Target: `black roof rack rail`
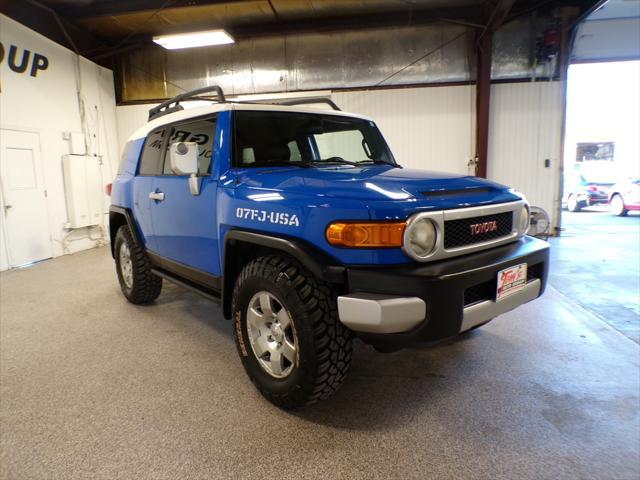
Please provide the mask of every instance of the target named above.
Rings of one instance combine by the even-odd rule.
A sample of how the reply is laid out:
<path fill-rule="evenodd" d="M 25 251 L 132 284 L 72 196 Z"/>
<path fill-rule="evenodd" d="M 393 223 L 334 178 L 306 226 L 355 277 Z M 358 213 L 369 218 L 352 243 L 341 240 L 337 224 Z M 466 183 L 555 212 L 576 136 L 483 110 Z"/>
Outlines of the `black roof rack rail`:
<path fill-rule="evenodd" d="M 281 101 L 275 102 L 276 105 L 281 105 L 290 106 L 310 104 L 325 104 L 329 105 L 332 109 L 338 111 L 342 111 L 331 99 L 327 98 L 310 98 L 306 99 L 302 98 L 301 99 L 297 99 Z"/>
<path fill-rule="evenodd" d="M 188 99 L 211 100 L 210 98 L 203 98 L 201 95 L 206 93 L 215 92 L 217 98 L 213 101 L 220 103 L 226 103 L 227 101 L 223 91 L 219 85 L 212 85 L 183 93 L 163 102 L 159 105 L 149 110 L 148 121 L 155 119 L 170 113 L 185 110 L 180 104 L 180 102 Z M 342 111 L 330 98 L 302 98 L 296 99 L 269 102 L 268 100 L 248 101 L 230 101 L 234 103 L 268 104 L 289 106 L 313 104 L 324 104 L 329 105 L 333 110 Z"/>
<path fill-rule="evenodd" d="M 204 87 L 183 93 L 172 98 L 149 110 L 148 122 L 154 119 L 173 112 L 180 111 L 184 109 L 180 104 L 180 102 L 188 99 L 193 98 L 205 93 L 215 92 L 217 97 L 216 101 L 220 103 L 225 103 L 226 101 L 225 95 L 220 86 L 214 85 L 210 86 Z"/>

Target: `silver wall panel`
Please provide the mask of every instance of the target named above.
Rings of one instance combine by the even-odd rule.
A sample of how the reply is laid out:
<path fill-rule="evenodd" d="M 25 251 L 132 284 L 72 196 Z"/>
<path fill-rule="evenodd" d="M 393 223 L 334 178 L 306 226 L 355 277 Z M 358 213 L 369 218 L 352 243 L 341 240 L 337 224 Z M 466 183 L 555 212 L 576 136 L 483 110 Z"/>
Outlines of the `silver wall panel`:
<path fill-rule="evenodd" d="M 428 26 L 383 28 L 367 30 L 254 38 L 239 41 L 234 45 L 171 51 L 164 51 L 155 47 L 148 47 L 119 57 L 124 101 L 162 98 L 209 84 L 219 84 L 228 94 L 247 94 L 337 88 L 350 88 L 374 86 L 430 51 L 434 53 L 385 82 L 382 85 L 399 85 L 467 81 L 470 75 L 467 58 L 469 42 L 466 28 L 445 24 L 434 24 Z M 439 48 L 444 42 L 449 42 L 445 47 Z"/>
<path fill-rule="evenodd" d="M 312 33 L 243 39 L 231 45 L 169 51 L 153 46 L 125 54 L 118 58 L 123 101 L 165 98 L 209 84 L 219 84 L 228 94 L 249 94 L 344 88 L 374 87 L 382 82 L 383 86 L 466 82 L 475 77 L 474 31 L 465 27 L 444 23 L 434 23 L 427 25 L 382 28 L 336 32 Z M 492 75 L 494 79 L 529 78 L 533 73 L 531 65 L 536 36 L 541 34 L 549 20 L 524 18 L 508 23 L 494 35 Z M 545 66 L 539 66 L 536 76 L 544 74 Z"/>

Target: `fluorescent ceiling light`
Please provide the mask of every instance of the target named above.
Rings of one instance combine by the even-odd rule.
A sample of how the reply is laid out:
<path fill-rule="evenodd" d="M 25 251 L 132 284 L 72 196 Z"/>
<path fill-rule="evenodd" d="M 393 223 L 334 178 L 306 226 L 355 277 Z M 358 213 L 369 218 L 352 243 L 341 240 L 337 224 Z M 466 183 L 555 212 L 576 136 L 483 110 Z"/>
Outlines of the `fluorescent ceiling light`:
<path fill-rule="evenodd" d="M 153 41 L 166 49 L 179 49 L 228 44 L 234 43 L 234 39 L 224 30 L 210 30 L 189 33 L 154 36 Z"/>

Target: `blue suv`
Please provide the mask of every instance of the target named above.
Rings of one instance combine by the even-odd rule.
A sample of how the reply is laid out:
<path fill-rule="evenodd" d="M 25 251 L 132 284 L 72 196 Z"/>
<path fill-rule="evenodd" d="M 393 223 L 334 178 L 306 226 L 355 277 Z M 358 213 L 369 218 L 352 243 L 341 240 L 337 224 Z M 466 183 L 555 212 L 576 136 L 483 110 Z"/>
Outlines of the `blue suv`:
<path fill-rule="evenodd" d="M 528 236 L 529 207 L 522 195 L 504 186 L 480 178 L 406 169 L 398 164 L 373 119 L 342 112 L 329 100 L 325 100 L 334 110 L 298 106 L 310 100 L 275 104 L 227 102 L 220 87 L 208 87 L 176 97 L 151 110 L 149 122 L 128 139 L 113 187 L 110 214 L 111 247 L 122 292 L 132 304 L 149 304 L 159 296 L 165 279 L 221 303 L 225 318 L 232 320 L 237 349 L 248 376 L 265 397 L 282 408 L 296 408 L 331 396 L 344 380 L 350 365 L 354 335 L 381 351 L 393 351 L 414 343 L 428 343 L 456 336 L 543 294 L 549 263 L 548 243 Z M 184 110 L 179 102 L 202 94 L 216 95 L 210 106 Z"/>

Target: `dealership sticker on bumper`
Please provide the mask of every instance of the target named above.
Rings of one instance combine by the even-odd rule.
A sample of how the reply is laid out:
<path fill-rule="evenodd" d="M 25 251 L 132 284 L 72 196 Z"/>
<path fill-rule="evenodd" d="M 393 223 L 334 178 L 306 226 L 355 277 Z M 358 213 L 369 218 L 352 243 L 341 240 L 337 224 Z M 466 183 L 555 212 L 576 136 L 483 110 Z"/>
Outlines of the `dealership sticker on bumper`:
<path fill-rule="evenodd" d="M 510 295 L 522 290 L 525 287 L 527 278 L 527 263 L 516 265 L 502 270 L 498 272 L 497 285 L 497 291 L 496 300 L 498 301 Z"/>

